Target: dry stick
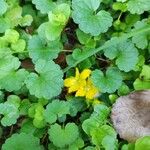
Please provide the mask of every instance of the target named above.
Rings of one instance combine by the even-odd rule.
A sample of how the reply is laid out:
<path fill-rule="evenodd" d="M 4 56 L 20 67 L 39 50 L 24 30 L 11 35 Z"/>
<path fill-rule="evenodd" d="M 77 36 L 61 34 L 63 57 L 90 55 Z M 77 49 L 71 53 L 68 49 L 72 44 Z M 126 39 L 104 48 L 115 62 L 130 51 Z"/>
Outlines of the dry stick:
<path fill-rule="evenodd" d="M 107 60 L 106 60 L 102 58 L 97 57 L 98 60 L 105 62 L 107 62 L 107 63 L 111 61 Z"/>
<path fill-rule="evenodd" d="M 13 124 L 10 129 L 9 136 L 11 136 L 13 132 Z"/>
<path fill-rule="evenodd" d="M 48 133 L 46 132 L 43 137 L 41 143 L 43 144 L 46 137 L 47 137 Z"/>

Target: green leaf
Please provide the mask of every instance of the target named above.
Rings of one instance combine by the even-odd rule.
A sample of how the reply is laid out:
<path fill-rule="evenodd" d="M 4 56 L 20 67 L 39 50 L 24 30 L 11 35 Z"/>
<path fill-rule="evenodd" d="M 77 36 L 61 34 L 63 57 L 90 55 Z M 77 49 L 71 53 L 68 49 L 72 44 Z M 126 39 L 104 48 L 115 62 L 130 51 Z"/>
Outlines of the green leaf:
<path fill-rule="evenodd" d="M 45 110 L 42 104 L 38 103 L 34 104 L 31 104 L 33 105 L 29 108 L 28 113 L 29 117 L 33 118 L 33 125 L 37 128 L 41 128 L 45 127 L 46 123 L 44 117 L 44 110 Z"/>
<path fill-rule="evenodd" d="M 95 150 L 95 147 L 89 146 L 85 148 L 83 149 L 85 150 Z"/>
<path fill-rule="evenodd" d="M 49 18 L 49 22 L 50 22 L 56 25 L 64 25 L 62 26 L 66 25 L 67 22 L 70 16 L 71 10 L 70 9 L 70 5 L 66 4 L 67 3 L 64 3 L 57 5 L 57 7 L 55 7 L 55 9 L 50 12 L 49 12 L 48 16 Z"/>
<path fill-rule="evenodd" d="M 0 49 L 1 53 L 2 53 L 2 51 L 6 51 L 4 49 L 7 49 L 7 52 L 9 50 L 10 51 L 10 49 L 7 46 L 8 46 L 8 44 L 7 41 L 3 37 L 0 38 L 0 48 L 1 50 Z M 7 47 L 7 48 L 6 48 Z M 4 52 L 5 53 L 5 52 Z M 11 54 L 11 53 L 10 53 Z M 2 54 L 1 55 L 2 55 Z"/>
<path fill-rule="evenodd" d="M 7 10 L 8 6 L 6 2 L 3 0 L 1 0 L 0 3 L 0 16 L 4 14 Z"/>
<path fill-rule="evenodd" d="M 77 29 L 76 32 L 78 39 L 81 44 L 86 44 L 91 40 L 92 36 L 89 34 L 87 34 L 83 32 L 79 29 Z"/>
<path fill-rule="evenodd" d="M 47 39 L 51 41 L 53 41 L 59 38 L 63 29 L 68 21 L 71 12 L 70 7 L 69 5 L 64 3 L 64 4 L 57 5 L 57 6 L 53 11 L 49 12 L 48 17 L 49 15 L 49 23 L 48 21 L 45 25 L 45 34 Z"/>
<path fill-rule="evenodd" d="M 12 50 L 14 50 L 16 52 L 23 52 L 24 51 L 26 47 L 26 43 L 25 40 L 21 39 L 19 39 L 16 43 L 12 43 L 11 46 Z"/>
<path fill-rule="evenodd" d="M 18 96 L 12 95 L 11 96 L 10 95 L 5 103 L 1 103 L 0 106 L 0 114 L 3 114 L 4 115 L 1 120 L 2 125 L 5 126 L 12 126 L 10 125 L 15 124 L 19 116 L 19 111 L 18 109 L 20 105 L 20 98 Z"/>
<path fill-rule="evenodd" d="M 62 48 L 63 50 L 61 43 L 59 41 L 47 42 L 39 38 L 41 37 L 37 36 L 33 36 L 29 41 L 28 45 L 29 55 L 32 59 L 34 63 L 35 62 L 40 59 L 47 60 L 45 61 L 51 60 L 57 58 L 58 54 L 61 50 Z"/>
<path fill-rule="evenodd" d="M 0 102 L 1 104 L 4 100 L 4 92 L 0 91 Z"/>
<path fill-rule="evenodd" d="M 19 0 L 7 0 L 7 4 L 11 7 L 13 7 L 15 4 L 15 6 L 19 4 Z"/>
<path fill-rule="evenodd" d="M 72 5 L 73 11 L 72 16 L 75 23 L 79 24 L 79 28 L 84 32 L 86 33 L 90 33 L 91 35 L 96 36 L 102 33 L 105 33 L 112 24 L 113 19 L 112 19 L 111 15 L 107 12 L 103 10 L 96 12 L 100 5 L 101 0 L 74 0 L 72 1 Z"/>
<path fill-rule="evenodd" d="M 40 140 L 32 135 L 31 134 L 21 133 L 19 134 L 14 134 L 9 138 L 8 138 L 2 146 L 2 150 L 11 150 L 9 149 L 18 150 L 26 150 L 28 148 L 30 150 L 36 149 L 37 150 L 44 150 L 42 146 L 40 144 Z"/>
<path fill-rule="evenodd" d="M 76 61 L 73 57 L 72 55 L 67 55 L 66 57 L 66 61 L 69 67 L 70 66 L 72 66 L 75 62 L 76 64 Z"/>
<path fill-rule="evenodd" d="M 150 73 L 149 75 L 150 70 L 150 66 L 146 65 L 143 65 L 142 70 L 140 74 L 139 78 L 136 79 L 133 84 L 134 85 L 134 89 L 137 90 L 139 90 L 150 89 Z"/>
<path fill-rule="evenodd" d="M 122 150 L 135 150 L 135 143 L 131 143 L 127 144 L 124 144 L 121 149 Z"/>
<path fill-rule="evenodd" d="M 32 3 L 35 4 L 36 8 L 41 11 L 41 13 L 45 14 L 52 10 L 53 8 L 54 10 L 55 5 L 56 4 L 51 1 L 53 0 L 32 0 Z"/>
<path fill-rule="evenodd" d="M 7 102 L 13 104 L 18 108 L 20 107 L 20 101 L 21 101 L 19 97 L 16 95 L 11 95 L 7 97 L 7 100 L 6 104 Z"/>
<path fill-rule="evenodd" d="M 19 110 L 20 110 L 20 114 L 23 115 L 27 115 L 28 113 L 28 109 L 30 108 L 31 104 L 29 100 L 27 99 L 23 99 L 21 102 Z"/>
<path fill-rule="evenodd" d="M 116 64 L 120 70 L 122 70 L 126 72 L 128 72 L 134 68 L 138 61 L 138 52 L 134 45 L 131 41 L 125 41 L 108 48 L 107 50 L 106 48 L 104 55 L 105 53 L 105 56 L 112 60 L 112 59 L 116 59 Z M 112 40 L 109 41 L 112 42 L 113 38 Z"/>
<path fill-rule="evenodd" d="M 58 40 L 58 39 L 60 36 L 63 29 L 63 27 L 61 26 L 56 25 L 48 22 L 48 23 L 45 24 L 45 30 L 46 38 L 51 41 Z"/>
<path fill-rule="evenodd" d="M 82 128 L 86 134 L 91 135 L 91 131 L 95 129 L 100 126 L 99 121 L 98 123 L 98 118 L 94 117 L 87 119 L 83 122 L 82 127 Z"/>
<path fill-rule="evenodd" d="M 9 26 L 12 28 L 18 25 L 19 24 L 22 17 L 21 15 L 22 13 L 22 8 L 19 6 L 13 6 L 12 8 L 8 10 L 5 14 L 5 18 L 8 22 Z"/>
<path fill-rule="evenodd" d="M 17 70 L 19 68 L 20 64 L 19 60 L 18 58 L 11 55 L 8 55 L 2 58 L 0 58 L 0 87 L 1 89 L 5 89 L 10 92 L 12 91 L 16 91 L 20 89 L 21 89 L 21 88 L 24 84 L 24 82 L 28 74 L 28 73 L 25 69 L 21 69 Z"/>
<path fill-rule="evenodd" d="M 19 6 L 19 1 L 17 2 L 12 2 L 14 1 L 8 2 L 7 0 L 8 6 L 9 4 L 9 8 L 6 12 L 4 18 L 5 24 L 6 22 L 7 28 L 5 29 L 12 28 L 13 28 L 19 25 L 22 26 L 27 26 L 31 25 L 31 24 L 33 20 L 32 16 L 30 15 L 26 15 L 22 17 L 22 7 Z M 10 5 L 11 5 L 13 6 L 10 7 Z M 13 4 L 10 4 L 11 3 Z"/>
<path fill-rule="evenodd" d="M 138 78 L 134 81 L 133 86 L 134 84 L 134 89 L 137 90 L 143 90 L 150 89 L 150 80 L 147 80 L 145 81 Z"/>
<path fill-rule="evenodd" d="M 35 69 L 38 74 L 34 73 L 30 73 L 28 77 L 25 82 L 27 87 L 28 88 L 31 95 L 35 95 L 36 97 L 41 98 L 50 99 L 60 94 L 63 84 L 63 73 L 58 65 L 56 64 L 52 61 L 38 60 L 35 65 Z"/>
<path fill-rule="evenodd" d="M 78 48 L 74 49 L 74 50 L 72 54 L 73 59 L 78 60 L 80 60 L 82 57 L 82 53 L 86 53 L 88 50 L 89 49 L 85 49 L 83 50 L 79 48 Z"/>
<path fill-rule="evenodd" d="M 150 35 L 150 32 L 146 32 L 148 33 L 139 34 L 138 36 L 133 36 L 132 38 L 132 42 L 136 44 L 137 47 L 141 49 L 145 49 L 148 45 L 148 35 Z M 146 26 L 148 26 L 147 22 L 146 21 L 148 20 L 141 20 L 143 21 L 139 21 L 134 25 L 135 29 L 140 29 Z"/>
<path fill-rule="evenodd" d="M 16 30 L 12 29 L 7 29 L 9 30 L 6 30 L 4 37 L 5 40 L 10 43 L 16 43 L 19 39 L 19 34 Z"/>
<path fill-rule="evenodd" d="M 27 134 L 31 133 L 29 134 L 33 134 L 35 132 L 36 128 L 33 124 L 32 120 L 28 119 L 24 121 L 21 125 L 20 133 L 21 132 L 22 134 L 22 132 Z"/>
<path fill-rule="evenodd" d="M 69 102 L 70 106 L 70 114 L 72 117 L 77 115 L 78 112 L 82 112 L 83 111 L 87 108 L 86 99 L 82 97 L 67 97 L 67 101 Z"/>
<path fill-rule="evenodd" d="M 14 71 L 8 72 L 10 73 L 6 75 L 1 79 L 0 80 L 0 84 L 2 89 L 6 89 L 8 91 L 18 91 L 24 84 L 24 82 L 29 73 L 24 69 L 19 69 L 18 71 Z"/>
<path fill-rule="evenodd" d="M 115 30 L 118 31 L 124 31 L 126 29 L 127 25 L 123 22 L 121 22 L 121 21 L 117 19 L 118 20 L 114 21 L 113 25 Z M 117 34 L 117 36 L 121 36 L 118 34 L 122 34 L 121 33 L 114 33 L 115 37 L 116 35 Z"/>
<path fill-rule="evenodd" d="M 110 112 L 109 108 L 107 106 L 100 104 L 96 105 L 95 104 L 94 111 L 89 119 L 87 119 L 83 122 L 82 127 L 85 133 L 89 135 L 91 135 L 91 131 L 94 130 L 103 125 L 106 124 L 108 116 Z"/>
<path fill-rule="evenodd" d="M 143 65 L 142 70 L 140 74 L 140 78 L 144 80 L 150 80 L 150 66 L 148 65 Z"/>
<path fill-rule="evenodd" d="M 136 22 L 140 20 L 140 16 L 136 14 L 128 14 L 125 19 L 125 23 L 126 23 L 128 28 L 132 28 Z"/>
<path fill-rule="evenodd" d="M 116 143 L 112 141 L 116 141 L 115 140 L 117 136 L 117 134 L 113 128 L 107 125 L 104 125 L 100 127 L 95 130 L 94 129 L 91 133 L 93 145 L 94 144 L 98 146 L 100 146 L 103 142 L 103 144 L 105 147 L 105 148 L 109 146 L 107 144 L 106 146 L 105 140 L 107 139 L 104 139 L 108 136 L 110 136 L 113 140 L 110 142 L 113 142 L 113 146 L 114 148 L 114 143 Z M 108 150 L 110 150 L 109 148 Z"/>
<path fill-rule="evenodd" d="M 89 68 L 93 67 L 92 66 L 96 61 L 95 62 L 95 57 L 91 57 L 85 60 L 79 64 L 79 68 L 82 70 Z M 92 45 L 92 47 L 93 47 L 93 46 Z"/>
<path fill-rule="evenodd" d="M 118 149 L 118 146 L 116 138 L 113 137 L 109 135 L 107 136 L 106 136 L 103 138 L 102 143 L 101 143 L 103 147 L 107 150 L 114 150 Z"/>
<path fill-rule="evenodd" d="M 106 105 L 102 104 L 98 104 L 94 106 L 94 111 L 91 116 L 92 117 L 96 117 L 94 116 L 99 117 L 99 123 L 104 123 L 102 124 L 106 123 L 106 120 L 110 112 L 110 110 Z"/>
<path fill-rule="evenodd" d="M 49 138 L 53 143 L 56 146 L 62 148 L 64 147 L 72 144 L 78 139 L 79 135 L 78 127 L 73 123 L 68 123 L 63 129 L 60 125 L 56 124 L 52 125 L 51 126 L 48 132 L 49 134 Z"/>
<path fill-rule="evenodd" d="M 96 44 L 96 40 L 95 42 L 94 38 L 91 38 L 93 37 L 89 34 L 84 33 L 84 32 L 79 29 L 77 29 L 76 32 L 78 39 L 81 44 L 85 45 L 85 47 L 94 48 L 95 48 Z"/>
<path fill-rule="evenodd" d="M 145 57 L 143 55 L 139 55 L 138 58 L 138 64 L 137 62 L 135 69 L 134 67 L 134 71 L 141 71 L 142 66 L 145 64 Z"/>
<path fill-rule="evenodd" d="M 145 11 L 149 11 L 150 9 L 150 1 L 148 0 L 131 0 L 127 3 L 127 7 L 129 11 L 133 14 L 138 13 L 136 14 L 141 14 Z"/>
<path fill-rule="evenodd" d="M 135 144 L 135 150 L 140 150 L 144 149 L 145 150 L 149 150 L 150 146 L 150 136 L 146 136 L 144 137 L 143 137 L 137 140 Z"/>
<path fill-rule="evenodd" d="M 45 133 L 45 128 L 37 128 L 33 125 L 33 121 L 29 119 L 26 119 L 26 121 L 25 119 L 21 125 L 20 133 L 21 132 L 28 134 L 32 134 L 36 137 L 42 138 Z"/>
<path fill-rule="evenodd" d="M 121 83 L 123 84 L 119 87 L 118 91 L 118 95 L 121 96 L 126 95 L 130 93 L 130 90 L 128 86 L 124 83 Z"/>
<path fill-rule="evenodd" d="M 6 30 L 7 29 L 11 28 L 10 27 L 9 21 L 7 19 L 0 17 L 0 33 L 4 33 Z"/>
<path fill-rule="evenodd" d="M 48 150 L 61 150 L 59 149 L 51 143 L 48 145 Z"/>
<path fill-rule="evenodd" d="M 11 55 L 6 55 L 5 58 L 2 54 L 0 57 L 0 77 L 1 77 L 7 73 L 8 72 L 12 70 L 17 70 L 15 69 L 19 68 L 20 64 L 20 62 L 18 58 Z"/>
<path fill-rule="evenodd" d="M 117 0 L 117 2 L 126 2 L 128 0 Z"/>
<path fill-rule="evenodd" d="M 30 26 L 33 21 L 33 17 L 30 15 L 25 15 L 20 21 L 19 25 L 23 27 L 28 26 Z"/>
<path fill-rule="evenodd" d="M 113 68 L 108 68 L 108 69 L 105 74 L 102 71 L 98 70 L 93 71 L 92 74 L 91 78 L 94 84 L 101 92 L 106 93 L 104 92 L 112 93 L 116 91 L 121 85 L 122 83 L 122 78 L 121 73 L 117 70 L 119 69 Z"/>
<path fill-rule="evenodd" d="M 56 100 L 53 100 L 52 103 L 50 103 L 48 104 L 44 113 L 44 115 L 46 122 L 47 122 L 51 124 L 56 122 L 57 118 L 62 117 L 65 115 L 70 114 L 70 106 L 68 102 Z"/>
<path fill-rule="evenodd" d="M 77 150 L 83 148 L 84 144 L 84 140 L 83 142 L 82 138 L 78 138 L 74 143 L 70 145 L 68 149 L 71 150 Z"/>
<path fill-rule="evenodd" d="M 17 108 L 12 104 L 6 103 L 8 104 L 0 104 L 0 110 L 1 108 L 0 114 L 3 114 L 4 116 L 1 120 L 1 124 L 4 126 L 12 126 L 10 125 L 15 124 L 19 116 L 19 112 Z"/>
<path fill-rule="evenodd" d="M 64 148 L 59 148 L 53 145 L 52 143 L 48 145 L 48 150 L 78 150 L 82 148 L 83 148 L 84 144 L 84 141 L 80 138 L 78 138 L 74 143 Z"/>
<path fill-rule="evenodd" d="M 126 12 L 127 10 L 127 8 L 126 3 L 122 3 L 116 2 L 117 3 L 113 3 L 113 9 L 117 11 L 117 10 L 121 10 L 122 12 Z"/>

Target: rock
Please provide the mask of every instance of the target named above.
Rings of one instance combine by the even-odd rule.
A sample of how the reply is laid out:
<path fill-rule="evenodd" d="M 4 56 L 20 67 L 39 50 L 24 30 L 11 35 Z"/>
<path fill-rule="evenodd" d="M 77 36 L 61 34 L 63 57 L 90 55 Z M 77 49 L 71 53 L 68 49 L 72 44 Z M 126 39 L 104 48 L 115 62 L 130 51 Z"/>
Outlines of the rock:
<path fill-rule="evenodd" d="M 132 142 L 136 141 L 138 138 L 149 135 L 150 137 L 150 90 L 143 90 L 145 91 L 140 91 L 134 92 L 126 96 L 123 96 L 117 99 L 116 103 L 113 106 L 111 115 L 111 119 L 113 123 L 114 127 L 122 139 Z"/>

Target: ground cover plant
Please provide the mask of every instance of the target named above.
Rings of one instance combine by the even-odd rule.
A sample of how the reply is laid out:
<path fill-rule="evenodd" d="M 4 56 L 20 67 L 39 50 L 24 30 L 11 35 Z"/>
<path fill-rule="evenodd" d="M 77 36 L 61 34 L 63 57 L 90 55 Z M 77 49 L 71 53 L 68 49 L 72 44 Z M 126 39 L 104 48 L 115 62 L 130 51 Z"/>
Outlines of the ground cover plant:
<path fill-rule="evenodd" d="M 150 136 L 145 136 L 133 141 L 129 141 L 120 138 L 110 119 L 112 107 L 118 97 L 126 95 L 134 91 L 150 89 L 150 0 L 0 0 L 0 146 L 2 150 L 95 150 L 150 150 Z"/>

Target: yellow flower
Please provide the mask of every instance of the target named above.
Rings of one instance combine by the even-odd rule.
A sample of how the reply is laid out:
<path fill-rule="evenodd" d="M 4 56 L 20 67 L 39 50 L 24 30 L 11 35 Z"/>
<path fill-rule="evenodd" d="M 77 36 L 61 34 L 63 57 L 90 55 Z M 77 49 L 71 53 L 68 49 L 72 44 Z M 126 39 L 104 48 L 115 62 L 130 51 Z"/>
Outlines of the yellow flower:
<path fill-rule="evenodd" d="M 85 85 L 80 87 L 76 93 L 75 97 L 76 96 L 85 96 L 87 100 L 88 99 L 92 99 L 95 98 L 98 94 L 99 93 L 97 89 L 92 83 L 90 79 L 87 80 Z"/>
<path fill-rule="evenodd" d="M 97 88 L 95 87 L 90 79 L 87 80 L 86 94 L 86 98 L 88 99 L 92 99 L 96 97 L 97 95 L 98 97 L 99 92 Z"/>
<path fill-rule="evenodd" d="M 64 84 L 67 88 L 68 86 L 69 91 L 68 89 L 68 93 L 76 92 L 75 96 L 77 97 L 78 96 L 85 96 L 87 100 L 88 99 L 93 99 L 97 96 L 99 92 L 98 90 L 93 84 L 89 78 L 90 74 L 91 74 L 91 70 L 87 69 L 83 70 L 80 74 L 79 71 L 76 67 L 76 72 L 75 77 L 71 77 L 67 79 L 64 80 Z"/>
<path fill-rule="evenodd" d="M 64 80 L 64 84 L 66 88 L 67 86 L 69 88 L 68 93 L 71 93 L 77 91 L 82 87 L 86 85 L 86 79 L 90 76 L 91 70 L 87 69 L 83 70 L 80 74 L 78 68 L 76 68 L 76 70 L 75 77 L 71 77 Z"/>

